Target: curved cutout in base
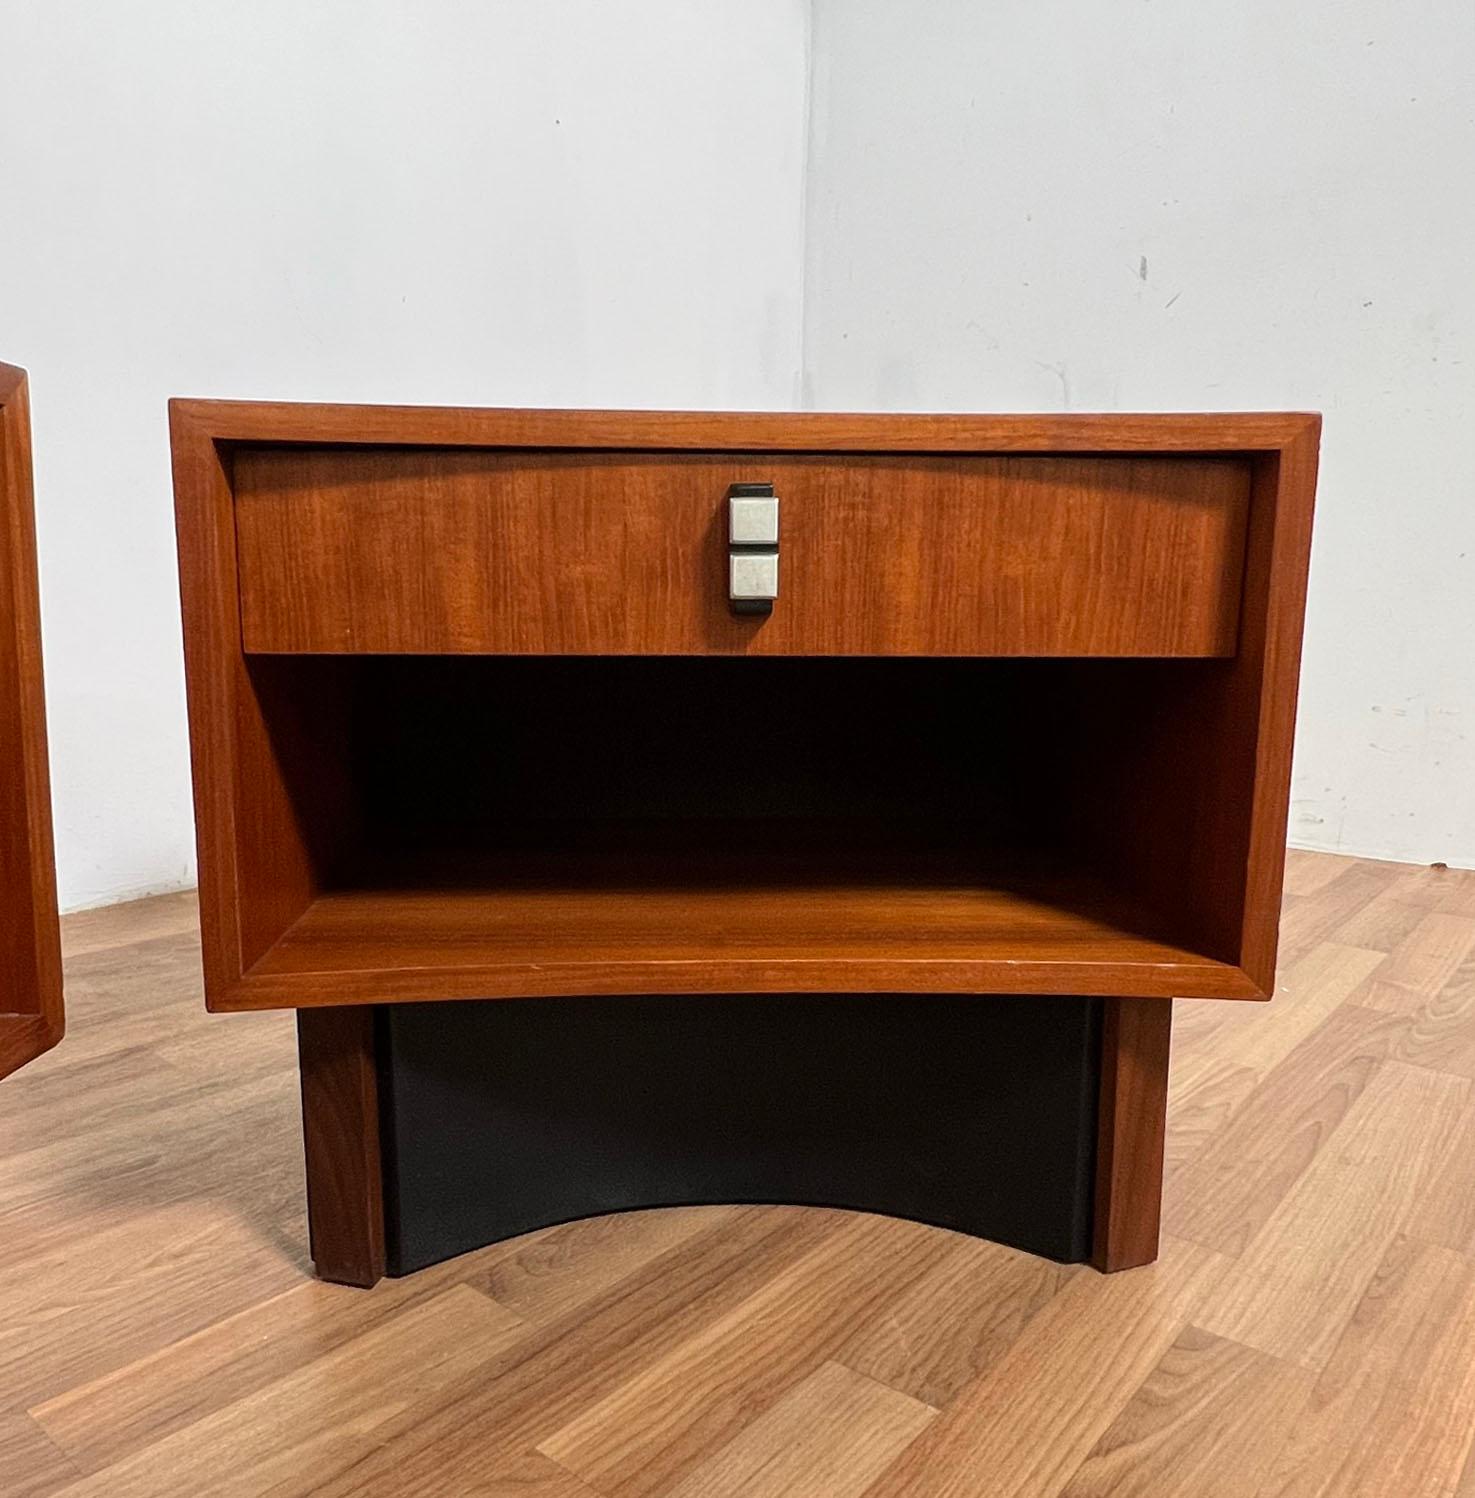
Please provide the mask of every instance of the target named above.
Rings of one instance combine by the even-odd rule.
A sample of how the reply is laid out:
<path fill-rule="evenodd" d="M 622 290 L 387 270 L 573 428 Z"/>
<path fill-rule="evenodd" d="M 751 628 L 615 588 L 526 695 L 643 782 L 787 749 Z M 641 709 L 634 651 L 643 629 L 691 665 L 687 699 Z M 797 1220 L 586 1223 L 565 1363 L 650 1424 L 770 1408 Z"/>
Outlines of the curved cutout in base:
<path fill-rule="evenodd" d="M 573 1218 L 644 1207 L 749 1202 L 836 1206 L 918 1219 L 1072 1263 L 1090 1255 L 1102 1001 L 1088 998 L 972 996 L 736 996 L 536 999 L 386 1006 L 378 1014 L 388 1272 L 402 1275 L 462 1252 Z"/>

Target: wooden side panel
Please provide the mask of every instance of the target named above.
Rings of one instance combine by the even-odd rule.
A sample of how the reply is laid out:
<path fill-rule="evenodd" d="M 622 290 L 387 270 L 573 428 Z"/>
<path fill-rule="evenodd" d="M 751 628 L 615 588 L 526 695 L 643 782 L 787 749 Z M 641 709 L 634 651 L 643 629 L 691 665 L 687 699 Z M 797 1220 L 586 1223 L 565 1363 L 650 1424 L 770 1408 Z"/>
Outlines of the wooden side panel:
<path fill-rule="evenodd" d="M 1263 998 L 1273 990 L 1319 431 L 1314 422 L 1281 452 L 1258 458 L 1254 471 L 1238 649 L 1231 659 L 1198 668 L 1144 665 L 1113 681 L 1109 694 L 1082 686 L 1078 735 L 1065 774 L 1081 824 L 1093 826 L 1105 860 L 1115 861 L 1120 880 L 1152 903 L 1178 909 L 1184 936 L 1208 955 L 1240 965 Z"/>
<path fill-rule="evenodd" d="M 207 1002 L 212 1005 L 300 914 L 318 891 L 318 873 L 307 828 L 289 782 L 290 758 L 274 741 L 267 713 L 271 693 L 260 693 L 241 648 L 234 523 L 228 456 L 207 432 L 176 409 L 170 413 L 199 871 L 203 963 Z M 290 733 L 290 713 L 278 714 L 277 734 Z"/>
<path fill-rule="evenodd" d="M 244 644 L 248 651 L 312 652 L 715 653 L 824 655 L 1229 656 L 1235 649 L 1250 465 L 1235 457 L 1026 456 L 1022 457 L 772 454 L 737 457 L 664 453 L 506 453 L 470 449 L 241 447 L 233 454 Z M 773 481 L 782 499 L 780 598 L 770 618 L 734 617 L 726 601 L 725 495 L 731 482 Z"/>
<path fill-rule="evenodd" d="M 1273 991 L 1285 860 L 1292 763 L 1319 449 L 1319 422 L 1299 434 L 1257 477 L 1256 507 L 1265 517 L 1250 535 L 1245 592 L 1254 599 L 1255 611 L 1244 632 L 1240 653 L 1258 657 L 1259 669 L 1242 687 L 1253 702 L 1244 715 L 1255 720 L 1254 776 L 1247 839 L 1247 881 L 1240 928 L 1240 964 L 1268 996 Z"/>
<path fill-rule="evenodd" d="M 21 370 L 0 363 L 0 1077 L 57 1044 L 64 1026 L 45 724 L 33 511 L 28 398 L 25 376 Z"/>

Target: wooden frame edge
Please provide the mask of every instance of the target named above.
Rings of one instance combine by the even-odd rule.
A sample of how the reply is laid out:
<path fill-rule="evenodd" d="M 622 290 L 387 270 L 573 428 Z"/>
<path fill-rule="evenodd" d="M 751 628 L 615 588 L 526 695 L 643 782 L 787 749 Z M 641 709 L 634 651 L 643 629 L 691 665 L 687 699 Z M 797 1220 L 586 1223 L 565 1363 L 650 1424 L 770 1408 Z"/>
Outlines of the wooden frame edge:
<path fill-rule="evenodd" d="M 514 1000 L 577 995 L 591 997 L 655 993 L 796 993 L 833 991 L 833 980 L 806 982 L 795 971 L 802 963 L 788 964 L 780 984 L 757 963 L 729 962 L 721 974 L 714 974 L 708 961 L 664 962 L 626 963 L 613 978 L 606 964 L 591 964 L 600 981 L 590 981 L 576 965 L 525 964 L 500 970 L 469 967 L 457 970 L 466 994 L 479 999 Z M 240 1011 L 448 1001 L 446 970 L 417 968 L 345 972 L 251 972 L 213 994 L 206 1003 L 211 1010 Z M 896 992 L 974 994 L 982 996 L 1068 993 L 1103 998 L 1123 997 L 1121 969 L 1063 962 L 1056 964 L 995 964 L 992 973 L 950 964 L 952 970 L 921 983 L 915 965 L 885 966 L 847 991 L 859 994 Z M 1214 974 L 1215 982 L 1185 996 L 1191 1001 L 1263 1001 L 1267 997 L 1241 969 L 1226 964 Z M 1158 1004 L 1184 997 L 1181 974 L 1163 977 L 1154 990 L 1126 996 Z"/>
<path fill-rule="evenodd" d="M 1318 414 L 1303 419 L 1278 454 L 1274 496 L 1275 514 L 1268 567 L 1274 580 L 1266 619 L 1256 747 L 1256 788 L 1247 849 L 1247 877 L 1240 967 L 1268 998 L 1274 993 L 1294 747 L 1322 422 Z"/>
<path fill-rule="evenodd" d="M 233 727 L 236 711 L 234 682 L 241 654 L 238 608 L 231 620 L 237 594 L 233 501 L 217 441 L 184 402 L 170 401 L 169 418 L 198 873 L 202 956 L 207 1010 L 225 1006 L 243 972 L 235 833 L 236 760 Z"/>
<path fill-rule="evenodd" d="M 0 363 L 0 524 L 7 532 L 5 556 L 9 572 L 6 582 L 14 610 L 17 706 L 26 820 L 24 835 L 30 878 L 30 929 L 35 961 L 35 1007 L 0 1014 L 0 1077 L 55 1046 L 65 1035 L 64 990 L 57 905 L 37 567 L 28 375 L 21 367 Z"/>
<path fill-rule="evenodd" d="M 216 400 L 178 397 L 169 401 L 171 417 L 190 422 L 217 441 L 339 444 L 736 451 L 771 450 L 1017 453 L 1257 453 L 1288 449 L 1320 416 L 1303 412 L 967 414 L 606 410 L 332 404 Z"/>

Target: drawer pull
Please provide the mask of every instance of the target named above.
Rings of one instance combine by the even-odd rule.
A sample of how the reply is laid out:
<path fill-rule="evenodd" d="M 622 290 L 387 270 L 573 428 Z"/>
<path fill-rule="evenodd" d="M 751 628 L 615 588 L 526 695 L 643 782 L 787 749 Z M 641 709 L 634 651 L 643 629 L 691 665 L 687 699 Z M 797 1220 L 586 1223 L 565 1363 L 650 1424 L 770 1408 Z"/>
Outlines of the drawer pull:
<path fill-rule="evenodd" d="M 779 593 L 779 502 L 771 483 L 738 483 L 730 486 L 728 494 L 729 548 L 729 600 L 734 613 L 767 615 Z"/>

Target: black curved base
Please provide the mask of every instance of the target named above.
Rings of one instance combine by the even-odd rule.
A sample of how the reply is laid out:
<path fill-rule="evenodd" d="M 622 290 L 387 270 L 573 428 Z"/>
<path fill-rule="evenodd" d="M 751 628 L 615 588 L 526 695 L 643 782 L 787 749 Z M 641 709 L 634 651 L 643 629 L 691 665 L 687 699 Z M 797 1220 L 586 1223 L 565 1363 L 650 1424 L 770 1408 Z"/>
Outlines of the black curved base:
<path fill-rule="evenodd" d="M 565 1220 L 640 1207 L 733 1202 L 796 1203 L 845 1207 L 923 1220 L 1069 1262 L 1090 1253 L 1102 1001 L 1086 998 L 915 996 L 740 996 L 531 999 L 386 1006 L 377 1015 L 388 1271 L 398 1276 L 480 1246 Z"/>

